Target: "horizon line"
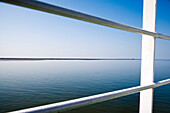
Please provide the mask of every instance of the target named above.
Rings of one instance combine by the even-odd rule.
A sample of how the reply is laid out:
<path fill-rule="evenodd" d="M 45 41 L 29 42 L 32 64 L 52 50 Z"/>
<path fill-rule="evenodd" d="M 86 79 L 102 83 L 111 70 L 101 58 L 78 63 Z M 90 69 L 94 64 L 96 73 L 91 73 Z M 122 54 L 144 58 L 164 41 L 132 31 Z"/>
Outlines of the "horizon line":
<path fill-rule="evenodd" d="M 141 60 L 141 58 L 0 58 L 0 60 L 6 61 L 13 60 L 33 60 L 31 61 L 38 60 Z M 169 60 L 170 60 L 170 59 L 154 59 L 157 60 L 167 60 L 165 61 Z"/>

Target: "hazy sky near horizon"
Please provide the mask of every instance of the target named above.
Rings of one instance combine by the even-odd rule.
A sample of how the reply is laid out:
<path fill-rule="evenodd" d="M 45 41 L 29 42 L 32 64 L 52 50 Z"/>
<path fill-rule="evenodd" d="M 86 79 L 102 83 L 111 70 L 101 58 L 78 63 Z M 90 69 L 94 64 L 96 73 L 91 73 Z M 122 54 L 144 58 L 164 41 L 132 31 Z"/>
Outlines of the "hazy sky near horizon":
<path fill-rule="evenodd" d="M 120 30 L 106 27 L 61 16 L 56 15 L 43 12 L 21 7 L 0 2 L 0 57 L 91 57 L 122 58 L 132 57 L 139 58 L 141 57 L 141 43 L 142 45 L 141 35 Z M 41 1 L 78 11 L 111 20 L 128 25 L 140 28 L 142 28 L 142 20 L 143 0 L 39 0 Z M 170 36 L 170 0 L 157 0 L 157 23 L 156 32 L 164 34 Z M 170 40 L 156 39 L 156 58 L 170 58 Z"/>

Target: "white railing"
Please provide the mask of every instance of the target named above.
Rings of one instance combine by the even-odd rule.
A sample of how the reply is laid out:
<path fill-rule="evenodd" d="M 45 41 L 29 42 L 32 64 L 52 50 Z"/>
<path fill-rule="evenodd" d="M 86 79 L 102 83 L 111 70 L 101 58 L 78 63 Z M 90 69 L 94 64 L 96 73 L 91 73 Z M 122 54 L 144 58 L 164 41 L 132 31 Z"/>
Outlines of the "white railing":
<path fill-rule="evenodd" d="M 52 104 L 42 106 L 31 108 L 26 109 L 12 112 L 10 113 L 25 113 L 42 112 L 47 112 L 54 111 L 59 112 L 67 110 L 84 106 L 101 102 L 113 99 L 124 96 L 140 92 L 140 91 L 152 88 L 154 88 L 170 83 L 170 79 L 165 79 L 167 80 L 160 81 L 156 83 L 149 85 L 144 86 L 140 86 L 124 89 L 111 92 L 95 95 L 81 98 L 77 99 L 70 100 L 68 101 L 60 102 Z"/>
<path fill-rule="evenodd" d="M 34 0 L 0 0 L 1 1 L 3 2 L 21 6 L 42 11 L 46 12 L 63 16 L 72 18 L 97 24 L 118 29 L 132 32 L 142 34 L 142 49 L 141 82 L 141 86 L 134 87 L 126 89 L 110 92 L 81 98 L 52 104 L 22 110 L 11 112 L 12 113 L 23 113 L 28 112 L 26 113 L 39 112 L 61 111 L 62 111 L 71 109 L 96 103 L 128 95 L 140 92 L 140 113 L 152 113 L 153 97 L 153 88 L 154 88 L 170 83 L 170 79 L 165 80 L 157 82 L 158 83 L 153 83 L 154 79 L 154 75 L 155 45 L 155 39 L 158 38 L 166 39 L 170 40 L 170 36 L 163 35 L 158 33 L 155 33 L 156 21 L 156 0 L 144 0 L 143 11 L 143 29 L 138 28 L 129 26 L 123 24 L 108 20 L 93 16 L 60 7 L 45 3 Z"/>

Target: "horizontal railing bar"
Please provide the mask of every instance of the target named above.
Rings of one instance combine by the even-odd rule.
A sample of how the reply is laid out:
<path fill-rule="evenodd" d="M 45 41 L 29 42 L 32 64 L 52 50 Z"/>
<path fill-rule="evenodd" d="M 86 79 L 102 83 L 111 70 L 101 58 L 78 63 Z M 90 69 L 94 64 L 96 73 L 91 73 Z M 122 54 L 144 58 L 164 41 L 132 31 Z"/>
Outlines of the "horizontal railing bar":
<path fill-rule="evenodd" d="M 84 106 L 101 102 L 108 100 L 109 100 L 120 97 L 132 94 L 140 92 L 140 91 L 152 88 L 154 88 L 170 83 L 170 79 L 165 79 L 167 80 L 163 80 L 156 83 L 150 84 L 152 85 L 140 86 L 135 87 L 119 90 L 115 91 L 101 94 L 85 97 L 77 99 L 70 100 L 62 102 L 60 102 L 52 104 L 42 106 L 31 108 L 26 109 L 12 112 L 9 113 L 32 113 L 37 112 L 35 113 L 45 112 L 49 112 L 54 111 L 59 112 L 67 110 Z"/>
<path fill-rule="evenodd" d="M 42 11 L 50 13 L 59 15 L 76 19 L 84 21 L 101 25 L 109 27 L 116 28 L 122 30 L 128 31 L 141 34 L 149 35 L 157 38 L 161 38 L 170 40 L 170 36 L 163 35 L 161 34 L 148 31 L 140 29 L 140 28 L 133 27 L 119 23 L 112 21 L 108 20 L 93 16 L 79 12 L 68 9 L 53 5 L 45 3 L 39 1 L 31 0 L 0 0 L 0 1 L 4 2 L 21 6 L 25 7 Z"/>

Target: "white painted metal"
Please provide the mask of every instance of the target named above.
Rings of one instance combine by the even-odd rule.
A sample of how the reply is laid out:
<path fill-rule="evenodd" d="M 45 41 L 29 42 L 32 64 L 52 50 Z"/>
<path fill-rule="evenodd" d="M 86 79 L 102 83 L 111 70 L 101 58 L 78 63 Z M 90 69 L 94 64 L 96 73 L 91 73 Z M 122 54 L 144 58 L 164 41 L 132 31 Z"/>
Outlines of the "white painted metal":
<path fill-rule="evenodd" d="M 141 70 L 141 86 L 152 84 L 154 80 L 154 67 L 155 49 L 155 37 L 150 36 L 146 35 L 142 35 L 142 53 Z M 156 0 L 142 0 L 144 1 L 143 6 L 143 29 L 146 30 L 153 32 L 155 32 L 156 22 Z M 152 113 L 153 103 L 153 89 L 147 89 L 149 90 L 141 91 L 140 94 L 140 113 Z"/>
<path fill-rule="evenodd" d="M 143 30 L 141 29 L 129 26 L 123 24 L 93 16 L 60 7 L 41 2 L 34 0 L 0 0 L 0 1 L 17 5 L 42 11 L 50 13 L 64 16 L 93 23 L 94 23 L 105 26 L 119 29 L 136 33 L 143 34 L 142 39 L 142 52 L 141 73 L 141 86 L 125 89 L 107 93 L 91 96 L 73 100 L 42 106 L 23 110 L 13 112 L 13 113 L 38 112 L 60 111 L 61 111 L 78 107 L 96 103 L 116 98 L 131 94 L 137 93 L 137 92 L 141 91 L 140 96 L 140 113 L 152 113 L 153 91 L 153 89 L 148 89 L 158 87 L 162 85 L 170 83 L 170 79 L 162 81 L 159 82 L 155 84 L 153 83 L 154 77 L 154 65 L 155 43 L 155 39 L 154 37 L 166 39 L 170 39 L 170 36 L 163 35 L 161 34 L 155 33 L 156 11 L 156 0 L 144 0 L 143 21 Z M 147 91 L 142 91 L 142 90 L 146 90 Z"/>
<path fill-rule="evenodd" d="M 150 88 L 154 88 L 170 83 L 170 79 L 166 79 L 166 80 L 159 81 L 159 82 L 148 85 L 143 86 L 139 86 L 125 89 L 115 91 L 101 94 L 85 97 L 77 99 L 70 100 L 62 102 L 60 102 L 52 104 L 42 106 L 31 108 L 26 109 L 12 112 L 9 113 L 32 113 L 49 112 L 54 111 L 58 112 L 67 110 L 84 106 L 101 102 L 108 100 L 109 100 L 120 97 L 132 94 L 137 93 L 143 90 L 149 89 Z"/>
<path fill-rule="evenodd" d="M 142 34 L 153 36 L 159 38 L 167 39 L 170 40 L 170 36 L 163 35 L 158 33 L 156 33 L 149 31 L 134 27 L 126 25 L 109 20 L 108 20 L 101 18 L 90 15 L 83 13 L 75 11 L 68 9 L 53 5 L 42 2 L 35 0 L 0 0 L 1 1 L 7 3 L 13 4 L 25 7 L 42 11 L 50 13 L 59 15 L 76 19 L 92 23 L 98 24 L 100 25 L 109 27 L 118 29 L 132 32 Z M 146 1 L 151 1 L 149 0 L 148 0 Z"/>

